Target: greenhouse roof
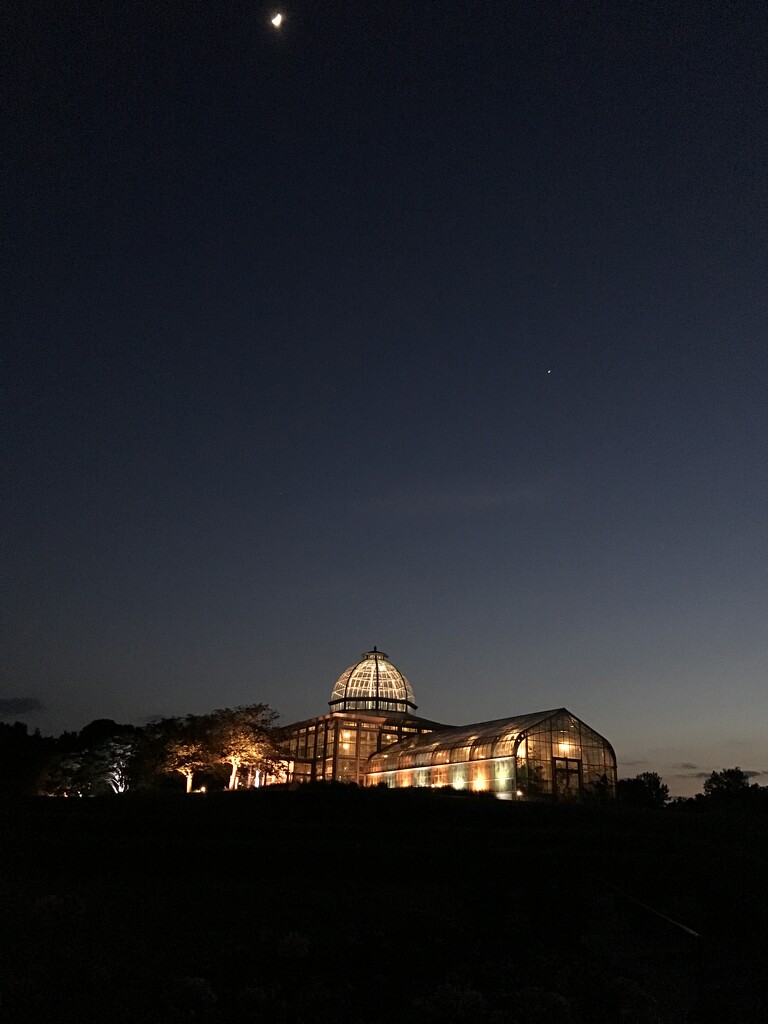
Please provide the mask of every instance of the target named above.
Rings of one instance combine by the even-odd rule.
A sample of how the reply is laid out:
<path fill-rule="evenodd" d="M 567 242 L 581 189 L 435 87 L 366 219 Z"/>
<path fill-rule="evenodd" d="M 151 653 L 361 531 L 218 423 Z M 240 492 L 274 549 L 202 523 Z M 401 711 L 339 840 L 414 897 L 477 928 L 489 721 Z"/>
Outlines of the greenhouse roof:
<path fill-rule="evenodd" d="M 391 745 L 370 757 L 369 770 L 374 772 L 397 769 L 401 757 L 409 754 L 408 763 L 414 765 L 428 765 L 443 762 L 475 759 L 486 751 L 485 756 L 511 756 L 516 742 L 520 736 L 535 726 L 557 715 L 566 715 L 578 722 L 565 707 L 457 727 L 443 727 L 427 734 L 412 737 Z"/>

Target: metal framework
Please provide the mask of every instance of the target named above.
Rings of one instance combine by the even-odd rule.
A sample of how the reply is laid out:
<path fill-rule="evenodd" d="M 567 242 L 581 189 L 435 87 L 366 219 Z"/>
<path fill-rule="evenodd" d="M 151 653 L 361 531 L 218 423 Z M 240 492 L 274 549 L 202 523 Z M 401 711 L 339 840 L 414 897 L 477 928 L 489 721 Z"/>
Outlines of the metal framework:
<path fill-rule="evenodd" d="M 374 647 L 372 651 L 366 652 L 361 661 L 345 670 L 335 684 L 329 703 L 332 709 L 345 711 L 362 710 L 393 712 L 404 712 L 417 707 L 410 682 L 388 659 L 387 655 Z"/>
<path fill-rule="evenodd" d="M 388 661 L 388 656 L 375 647 L 340 675 L 332 691 L 329 713 L 281 729 L 283 746 L 294 765 L 294 780 L 343 781 L 367 785 L 446 787 L 492 792 L 503 798 L 550 797 L 561 800 L 579 799 L 587 793 L 612 795 L 616 786 L 616 755 L 609 741 L 564 708 L 452 728 L 414 716 L 414 694 L 408 679 Z"/>
<path fill-rule="evenodd" d="M 562 800 L 577 799 L 589 791 L 614 793 L 616 782 L 616 758 L 611 743 L 564 708 L 455 728 L 440 729 L 428 735 L 409 738 L 372 755 L 367 766 L 366 785 L 450 787 L 492 792 L 504 796 L 551 796 Z"/>
<path fill-rule="evenodd" d="M 294 776 L 295 781 L 335 781 L 363 783 L 370 756 L 383 748 L 420 734 L 425 734 L 443 726 L 414 716 L 399 714 L 386 715 L 369 712 L 334 712 L 285 727 L 282 731 L 281 745 L 295 763 Z"/>

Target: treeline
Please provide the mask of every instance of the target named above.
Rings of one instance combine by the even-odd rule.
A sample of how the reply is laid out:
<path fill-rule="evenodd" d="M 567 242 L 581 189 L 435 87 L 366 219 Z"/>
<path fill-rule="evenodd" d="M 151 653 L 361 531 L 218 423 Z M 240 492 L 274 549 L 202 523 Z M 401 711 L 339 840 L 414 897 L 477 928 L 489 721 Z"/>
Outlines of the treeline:
<path fill-rule="evenodd" d="M 123 793 L 142 789 L 183 788 L 189 793 L 195 788 L 237 789 L 258 786 L 267 780 L 284 778 L 285 764 L 275 733 L 276 713 L 263 703 L 216 710 L 212 713 L 156 720 L 143 727 L 117 723 L 109 719 L 97 719 L 78 732 L 65 732 L 58 737 L 44 737 L 37 731 L 30 734 L 25 723 L 0 724 L 0 794 L 73 797 Z"/>
<path fill-rule="evenodd" d="M 271 781 L 285 781 L 288 755 L 281 751 L 275 723 L 278 715 L 265 704 L 216 709 L 208 714 L 159 719 L 141 727 L 98 718 L 77 732 L 64 732 L 58 737 L 44 737 L 37 730 L 30 734 L 25 723 L 0 723 L 0 796 L 40 795 L 74 797 L 124 793 L 130 790 L 182 789 L 189 793 L 195 790 L 253 788 Z M 616 795 L 618 804 L 632 808 L 690 810 L 718 807 L 768 808 L 768 787 L 751 782 L 752 775 L 736 767 L 713 772 L 703 782 L 703 792 L 693 797 L 670 798 L 669 788 L 659 774 L 650 771 L 618 780 Z M 589 793 L 589 802 L 605 802 L 609 798 L 603 793 Z"/>
<path fill-rule="evenodd" d="M 669 789 L 660 775 L 654 772 L 643 772 L 634 777 L 617 780 L 617 798 L 620 804 L 631 807 L 653 809 L 668 807 L 678 810 L 694 810 L 715 807 L 762 808 L 768 811 L 768 787 L 749 782 L 752 776 L 738 767 L 714 771 L 703 781 L 703 792 L 693 797 L 682 797 L 670 798 Z"/>

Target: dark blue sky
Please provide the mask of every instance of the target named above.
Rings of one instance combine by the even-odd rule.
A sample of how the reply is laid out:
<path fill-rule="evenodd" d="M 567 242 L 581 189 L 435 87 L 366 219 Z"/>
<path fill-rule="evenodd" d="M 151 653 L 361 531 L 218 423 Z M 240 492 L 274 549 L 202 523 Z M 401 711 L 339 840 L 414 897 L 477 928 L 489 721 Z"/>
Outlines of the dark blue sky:
<path fill-rule="evenodd" d="M 768 271 L 768 82 L 765 59 L 768 9 L 760 3 L 287 2 L 281 32 L 271 29 L 267 5 L 226 0 L 94 3 L 9 5 L 10 115 L 1 164 L 9 195 L 4 216 L 3 564 L 2 699 L 37 700 L 45 709 L 26 720 L 54 732 L 101 717 L 131 720 L 266 700 L 288 720 L 322 712 L 337 675 L 375 642 L 411 679 L 424 716 L 459 723 L 565 705 L 615 742 L 624 774 L 659 769 L 677 792 L 701 785 L 696 774 L 729 765 L 768 773 Z"/>

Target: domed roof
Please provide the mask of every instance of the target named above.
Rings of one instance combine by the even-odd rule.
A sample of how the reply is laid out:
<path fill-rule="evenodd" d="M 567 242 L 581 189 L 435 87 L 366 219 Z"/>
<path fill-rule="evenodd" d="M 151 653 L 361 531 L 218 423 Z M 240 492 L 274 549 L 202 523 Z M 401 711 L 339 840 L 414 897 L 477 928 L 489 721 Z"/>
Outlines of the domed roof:
<path fill-rule="evenodd" d="M 388 656 L 374 647 L 372 651 L 366 652 L 362 660 L 345 670 L 336 682 L 329 703 L 332 710 L 374 710 L 392 712 L 415 709 L 414 694 L 408 679 L 388 660 Z"/>

